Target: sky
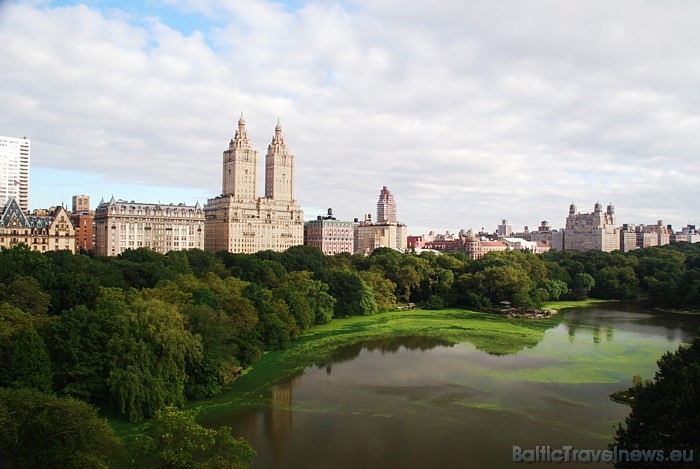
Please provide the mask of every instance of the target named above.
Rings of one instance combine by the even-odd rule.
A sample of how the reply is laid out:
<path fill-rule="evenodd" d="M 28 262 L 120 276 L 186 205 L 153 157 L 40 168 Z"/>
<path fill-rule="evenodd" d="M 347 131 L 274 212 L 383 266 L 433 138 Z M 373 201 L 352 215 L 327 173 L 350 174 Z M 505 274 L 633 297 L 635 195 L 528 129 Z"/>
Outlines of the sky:
<path fill-rule="evenodd" d="M 676 228 L 700 222 L 700 62 L 698 58 L 700 1 L 623 0 L 442 0 L 438 1 L 388 0 L 271 0 L 0 1 L 0 135 L 31 138 L 30 208 L 70 203 L 73 194 L 89 194 L 93 207 L 103 198 L 169 203 L 203 204 L 220 193 L 222 156 L 243 113 L 250 138 L 259 153 L 259 189 L 263 191 L 264 157 L 278 119 L 295 162 L 295 196 L 310 220 L 332 208 L 340 220 L 375 214 L 381 186 L 387 186 L 397 200 L 398 216 L 411 234 L 467 228 L 493 230 L 505 218 L 518 231 L 527 225 L 532 231 L 545 219 L 553 228 L 563 227 L 571 202 L 583 213 L 592 212 L 595 203 L 614 204 L 618 223 L 654 224 L 660 219 Z"/>

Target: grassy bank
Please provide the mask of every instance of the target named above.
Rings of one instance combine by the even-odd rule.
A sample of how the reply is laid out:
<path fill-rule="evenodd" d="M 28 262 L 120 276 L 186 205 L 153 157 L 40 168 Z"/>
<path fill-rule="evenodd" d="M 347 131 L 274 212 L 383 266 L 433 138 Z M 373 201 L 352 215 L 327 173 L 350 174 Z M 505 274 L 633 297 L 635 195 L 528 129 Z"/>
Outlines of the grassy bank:
<path fill-rule="evenodd" d="M 544 308 L 553 309 L 557 310 L 557 311 L 568 308 L 589 307 L 597 305 L 595 304 L 607 303 L 613 300 L 589 298 L 585 300 L 575 301 L 554 301 L 545 303 Z"/>

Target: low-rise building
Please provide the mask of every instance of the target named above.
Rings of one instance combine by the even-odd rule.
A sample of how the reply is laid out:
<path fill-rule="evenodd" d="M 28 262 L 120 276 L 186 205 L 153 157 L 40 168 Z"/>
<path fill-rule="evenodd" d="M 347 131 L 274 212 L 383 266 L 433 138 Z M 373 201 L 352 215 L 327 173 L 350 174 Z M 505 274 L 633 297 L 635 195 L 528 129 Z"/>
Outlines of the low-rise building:
<path fill-rule="evenodd" d="M 15 198 L 11 197 L 7 200 L 0 215 L 0 246 L 10 248 L 23 244 L 28 246 L 31 250 L 42 252 L 65 250 L 75 253 L 75 230 L 64 207 L 60 206 L 49 209 L 36 211 L 30 215 L 25 215 Z"/>
<path fill-rule="evenodd" d="M 377 248 L 384 247 L 404 252 L 407 248 L 407 225 L 386 223 L 375 224 L 371 222 L 371 218 L 368 214 L 363 222 L 356 222 L 354 225 L 354 251 L 358 253 L 369 254 Z"/>
<path fill-rule="evenodd" d="M 345 252 L 352 254 L 354 249 L 354 224 L 350 221 L 343 221 L 337 220 L 334 216 L 330 207 L 326 216 L 318 216 L 316 220 L 307 221 L 304 225 L 304 244 L 317 247 L 326 255 L 333 255 Z"/>

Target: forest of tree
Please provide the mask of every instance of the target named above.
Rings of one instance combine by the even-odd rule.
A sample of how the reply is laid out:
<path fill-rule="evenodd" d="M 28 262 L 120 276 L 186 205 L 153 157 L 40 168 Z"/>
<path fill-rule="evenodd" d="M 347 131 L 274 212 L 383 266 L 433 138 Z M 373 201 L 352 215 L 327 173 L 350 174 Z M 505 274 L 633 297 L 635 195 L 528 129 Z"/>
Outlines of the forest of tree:
<path fill-rule="evenodd" d="M 671 308 L 700 310 L 700 245 L 683 243 L 622 253 L 555 251 L 540 255 L 515 251 L 493 252 L 476 261 L 461 254 L 404 254 L 382 247 L 369 256 L 349 255 L 324 256 L 317 248 L 299 246 L 282 253 L 266 251 L 250 255 L 225 253 L 213 254 L 196 250 L 159 254 L 143 249 L 128 251 L 117 257 L 92 257 L 59 251 L 41 254 L 24 247 L 0 251 L 0 376 L 0 388 L 31 390 L 34 401 L 44 394 L 53 399 L 67 398 L 70 405 L 84 402 L 121 415 L 133 422 L 161 415 L 171 406 L 180 406 L 188 400 L 216 395 L 233 382 L 236 368 L 254 363 L 266 350 L 284 349 L 307 328 L 340 317 L 395 309 L 399 303 L 414 302 L 432 310 L 453 306 L 485 310 L 505 300 L 516 306 L 536 307 L 549 300 L 586 298 L 623 299 L 646 298 L 656 305 Z M 10 435 L 0 432 L 0 451 Z M 0 406 L 0 424 L 7 417 Z"/>

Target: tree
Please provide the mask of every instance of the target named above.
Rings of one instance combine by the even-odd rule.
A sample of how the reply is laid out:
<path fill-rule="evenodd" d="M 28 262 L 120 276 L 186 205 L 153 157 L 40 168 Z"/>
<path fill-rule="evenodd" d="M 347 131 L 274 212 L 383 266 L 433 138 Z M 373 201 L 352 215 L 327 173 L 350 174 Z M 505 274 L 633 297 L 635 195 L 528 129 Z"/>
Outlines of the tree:
<path fill-rule="evenodd" d="M 693 451 L 696 458 L 700 451 L 700 333 L 689 346 L 681 346 L 675 353 L 668 352 L 657 362 L 658 368 L 653 380 L 642 383 L 639 379 L 629 391 L 636 397 L 630 404 L 632 410 L 624 425 L 620 425 L 617 429 L 614 443 L 618 448 L 630 451 L 635 450 L 660 449 L 668 456 L 672 450 Z M 621 461 L 615 465 L 621 468 L 636 467 L 639 463 Z M 646 465 L 643 467 L 666 467 L 663 462 L 657 465 Z"/>
<path fill-rule="evenodd" d="M 412 266 L 407 265 L 401 267 L 398 272 L 396 282 L 397 288 L 400 293 L 398 297 L 407 302 L 410 300 L 411 292 L 412 290 L 420 285 L 421 278 L 416 269 Z"/>
<path fill-rule="evenodd" d="M 236 469 L 249 467 L 256 453 L 245 440 L 233 438 L 230 427 L 222 427 L 218 430 L 208 429 L 196 423 L 192 413 L 169 407 L 158 412 L 155 418 L 147 424 L 144 432 L 135 438 L 131 444 L 129 462 L 132 466 L 141 467 L 166 468 L 211 467 Z"/>
<path fill-rule="evenodd" d="M 273 292 L 274 296 L 281 299 L 287 304 L 290 314 L 295 318 L 299 331 L 307 330 L 314 323 L 319 324 L 329 322 L 332 317 L 335 300 L 328 292 L 328 285 L 312 278 L 313 274 L 307 271 L 295 271 L 288 274 L 280 285 Z"/>
<path fill-rule="evenodd" d="M 567 293 L 568 287 L 566 283 L 560 280 L 549 279 L 545 279 L 542 283 L 542 288 L 546 289 L 547 295 L 543 300 L 548 301 L 546 300 L 557 301 L 561 297 Z"/>
<path fill-rule="evenodd" d="M 52 388 L 52 373 L 50 360 L 46 345 L 33 326 L 34 319 L 31 315 L 16 308 L 4 302 L 0 307 L 0 364 L 0 386 L 19 388 L 23 387 L 30 388 L 45 392 L 50 392 Z"/>
<path fill-rule="evenodd" d="M 108 367 L 109 373 L 106 381 L 114 404 L 119 411 L 127 415 L 130 421 L 134 422 L 153 415 L 167 405 L 180 405 L 184 403 L 184 389 L 187 378 L 186 367 L 188 363 L 200 361 L 202 357 L 201 340 L 186 330 L 183 316 L 171 305 L 156 299 L 145 300 L 138 295 L 127 298 L 119 298 L 118 292 L 114 292 L 114 301 L 126 303 L 127 308 L 120 317 L 115 318 L 116 330 L 108 345 L 108 351 L 111 357 Z"/>
<path fill-rule="evenodd" d="M 0 461 L 4 467 L 52 467 L 100 468 L 111 467 L 120 451 L 120 442 L 107 422 L 99 417 L 95 408 L 86 403 L 68 398 L 58 398 L 27 389 L 0 389 Z"/>
<path fill-rule="evenodd" d="M 372 267 L 371 270 L 359 272 L 360 276 L 367 285 L 372 289 L 377 305 L 379 311 L 388 311 L 396 309 L 397 305 L 397 300 L 394 293 L 396 289 L 396 284 L 389 279 L 384 277 L 380 268 Z"/>
<path fill-rule="evenodd" d="M 638 281 L 634 270 L 630 267 L 609 266 L 599 270 L 592 293 L 596 297 L 608 299 L 633 299 L 637 297 L 638 285 Z"/>
<path fill-rule="evenodd" d="M 247 286 L 244 292 L 245 296 L 250 300 L 257 312 L 259 320 L 256 326 L 256 336 L 259 342 L 268 350 L 278 350 L 286 348 L 290 345 L 292 339 L 298 337 L 299 330 L 294 319 L 289 313 L 289 309 L 284 301 L 274 298 L 270 291 L 259 285 L 254 283 Z"/>
<path fill-rule="evenodd" d="M 572 290 L 572 295 L 573 299 L 577 300 L 581 300 L 586 299 L 588 294 L 595 284 L 594 278 L 590 275 L 586 273 L 577 273 L 574 277 L 573 281 Z"/>
<path fill-rule="evenodd" d="M 109 395 L 106 381 L 108 373 L 108 365 L 111 359 L 108 349 L 109 342 L 116 329 L 114 321 L 118 314 L 125 312 L 126 304 L 122 310 L 111 308 L 102 298 L 94 310 L 90 310 L 86 306 L 80 305 L 63 312 L 51 326 L 48 335 L 48 342 L 54 368 L 56 390 L 60 393 L 76 397 L 95 404 L 103 404 Z"/>
<path fill-rule="evenodd" d="M 50 295 L 42 291 L 38 281 L 34 277 L 18 276 L 6 287 L 4 298 L 8 303 L 26 312 L 36 316 L 46 314 L 48 310 L 50 302 Z M 0 295 L 0 302 L 2 298 Z"/>
<path fill-rule="evenodd" d="M 334 317 L 340 317 L 356 315 L 369 315 L 377 313 L 377 304 L 372 291 L 357 273 L 353 272 L 336 271 L 329 273 L 329 293 L 335 298 L 336 302 L 334 312 Z"/>
<path fill-rule="evenodd" d="M 502 301 L 506 300 L 515 303 L 517 299 L 520 303 L 527 301 L 529 291 L 531 283 L 530 279 L 524 271 L 516 267 L 507 265 L 505 266 L 494 266 L 488 267 L 482 272 L 478 274 L 483 275 L 483 283 L 486 293 L 492 304 L 497 304 Z M 521 303 L 516 306 L 524 306 Z"/>

